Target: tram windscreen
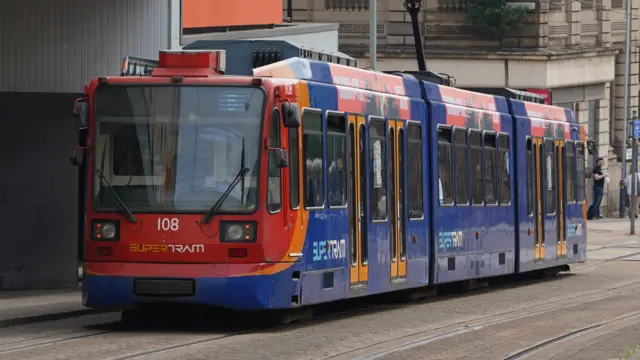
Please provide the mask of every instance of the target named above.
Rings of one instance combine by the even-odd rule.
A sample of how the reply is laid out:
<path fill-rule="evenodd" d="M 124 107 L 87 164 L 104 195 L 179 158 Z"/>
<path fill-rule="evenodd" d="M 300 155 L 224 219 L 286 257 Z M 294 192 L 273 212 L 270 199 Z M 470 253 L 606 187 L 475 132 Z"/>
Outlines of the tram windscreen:
<path fill-rule="evenodd" d="M 93 170 L 100 170 L 123 202 L 134 212 L 206 211 L 219 199 L 242 168 L 250 169 L 221 205 L 220 212 L 251 211 L 256 208 L 259 167 L 259 140 L 265 101 L 264 90 L 255 87 L 221 86 L 121 86 L 112 85 L 99 87 L 95 99 L 95 132 Z M 116 210 L 115 201 L 96 174 L 93 186 L 93 207 L 102 210 Z"/>

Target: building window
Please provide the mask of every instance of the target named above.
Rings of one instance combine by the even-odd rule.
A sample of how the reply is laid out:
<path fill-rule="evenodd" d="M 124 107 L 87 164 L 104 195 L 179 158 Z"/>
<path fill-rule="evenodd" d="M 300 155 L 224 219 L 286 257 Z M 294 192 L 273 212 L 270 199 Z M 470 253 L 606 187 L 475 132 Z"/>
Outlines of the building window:
<path fill-rule="evenodd" d="M 485 160 L 484 177 L 484 187 L 486 204 L 491 205 L 497 204 L 497 185 L 496 187 L 497 180 L 496 151 L 496 138 L 495 134 L 484 134 L 484 156 Z"/>
<path fill-rule="evenodd" d="M 407 127 L 407 166 L 410 176 L 407 177 L 408 189 L 407 193 L 408 201 L 408 210 L 410 219 L 418 219 L 422 218 L 424 213 L 423 186 L 422 151 L 423 151 L 422 140 L 421 125 L 413 123 L 409 123 Z"/>
<path fill-rule="evenodd" d="M 327 117 L 327 164 L 328 198 L 330 207 L 337 207 L 346 206 L 347 197 L 346 190 L 346 173 L 345 169 L 346 155 L 346 120 L 344 115 L 330 114 Z"/>
<path fill-rule="evenodd" d="M 456 204 L 460 206 L 468 205 L 469 201 L 468 186 L 468 143 L 466 130 L 461 128 L 456 128 L 454 132 L 455 178 Z"/>
<path fill-rule="evenodd" d="M 451 138 L 452 132 L 450 128 L 444 127 L 438 127 L 438 156 L 439 198 L 440 204 L 449 205 L 453 204 L 453 182 L 452 159 L 452 142 Z"/>
<path fill-rule="evenodd" d="M 507 205 L 511 203 L 510 182 L 510 148 L 509 135 L 505 134 L 499 134 L 498 139 L 498 172 L 499 176 L 498 181 L 499 186 L 500 204 L 503 205 Z"/>
<path fill-rule="evenodd" d="M 483 193 L 482 148 L 482 136 L 480 132 L 472 129 L 469 133 L 470 156 L 469 154 L 470 163 L 469 174 L 471 190 L 471 195 L 472 205 L 483 205 Z"/>
<path fill-rule="evenodd" d="M 322 123 L 322 119 L 321 114 L 317 112 L 305 111 L 302 116 L 303 138 L 303 170 L 304 192 L 304 204 L 306 208 L 316 208 L 324 206 L 323 148 Z"/>
<path fill-rule="evenodd" d="M 268 171 L 267 198 L 267 207 L 270 212 L 276 212 L 280 210 L 282 205 L 281 198 L 281 170 L 277 165 L 278 160 L 274 153 L 270 151 L 268 158 Z M 280 113 L 278 109 L 273 109 L 269 130 L 269 148 L 280 148 Z"/>
<path fill-rule="evenodd" d="M 387 183 L 386 154 L 387 150 L 385 121 L 381 119 L 374 119 L 370 118 L 369 123 L 370 169 L 370 197 L 371 201 L 370 208 L 372 221 L 381 221 L 387 219 L 387 203 L 386 199 L 387 189 Z"/>

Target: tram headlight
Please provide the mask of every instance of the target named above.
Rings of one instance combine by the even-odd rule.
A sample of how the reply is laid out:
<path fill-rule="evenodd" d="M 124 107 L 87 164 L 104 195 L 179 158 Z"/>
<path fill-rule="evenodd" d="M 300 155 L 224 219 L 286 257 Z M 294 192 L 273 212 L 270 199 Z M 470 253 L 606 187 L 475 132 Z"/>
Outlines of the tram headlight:
<path fill-rule="evenodd" d="M 242 242 L 256 242 L 256 223 L 252 222 L 230 222 L 222 221 L 221 224 L 222 231 L 221 232 L 221 242 L 231 242 L 235 243 Z"/>
<path fill-rule="evenodd" d="M 119 241 L 119 221 L 115 220 L 92 220 L 92 240 L 97 241 Z"/>

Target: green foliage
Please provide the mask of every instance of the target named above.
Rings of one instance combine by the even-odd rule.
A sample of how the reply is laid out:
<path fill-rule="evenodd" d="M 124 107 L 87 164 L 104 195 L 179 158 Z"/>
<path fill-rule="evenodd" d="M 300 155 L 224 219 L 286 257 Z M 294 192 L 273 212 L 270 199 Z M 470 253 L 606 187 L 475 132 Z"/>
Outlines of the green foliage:
<path fill-rule="evenodd" d="M 473 25 L 478 27 L 484 34 L 498 39 L 502 41 L 506 36 L 521 25 L 520 20 L 521 16 L 528 11 L 527 7 L 520 5 L 508 5 L 505 0 L 476 0 L 471 3 L 467 10 L 467 17 Z"/>

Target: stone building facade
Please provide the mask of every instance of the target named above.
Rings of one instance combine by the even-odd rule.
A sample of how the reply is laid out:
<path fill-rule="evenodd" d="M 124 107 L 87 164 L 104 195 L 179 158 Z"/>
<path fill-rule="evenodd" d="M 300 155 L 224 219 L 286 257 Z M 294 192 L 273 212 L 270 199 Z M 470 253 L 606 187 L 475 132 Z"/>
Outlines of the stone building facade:
<path fill-rule="evenodd" d="M 485 37 L 466 19 L 466 9 L 474 0 L 423 0 L 419 18 L 428 70 L 453 75 L 457 86 L 474 87 L 508 87 L 518 89 L 551 89 L 553 104 L 574 109 L 577 119 L 585 128 L 587 135 L 596 140 L 599 156 L 604 157 L 611 181 L 606 185 L 602 213 L 610 216 L 617 216 L 619 207 L 619 185 L 621 174 L 623 132 L 624 86 L 625 0 L 519 0 L 519 4 L 526 6 L 531 10 L 521 18 L 522 26 L 501 42 Z M 339 22 L 339 38 L 340 50 L 358 59 L 361 67 L 369 67 L 369 0 L 292 0 L 293 22 Z M 413 36 L 410 18 L 403 7 L 403 0 L 378 0 L 377 28 L 378 50 L 377 70 L 417 70 Z M 630 73 L 630 112 L 638 108 L 640 25 L 638 11 L 640 0 L 630 0 L 632 4 L 632 27 Z M 590 155 L 588 167 L 592 168 L 596 157 Z M 287 0 L 283 0 L 283 9 L 286 9 Z"/>

